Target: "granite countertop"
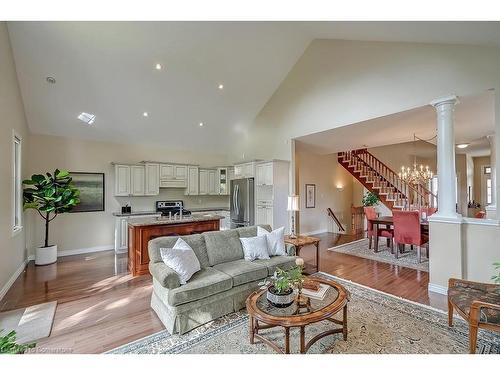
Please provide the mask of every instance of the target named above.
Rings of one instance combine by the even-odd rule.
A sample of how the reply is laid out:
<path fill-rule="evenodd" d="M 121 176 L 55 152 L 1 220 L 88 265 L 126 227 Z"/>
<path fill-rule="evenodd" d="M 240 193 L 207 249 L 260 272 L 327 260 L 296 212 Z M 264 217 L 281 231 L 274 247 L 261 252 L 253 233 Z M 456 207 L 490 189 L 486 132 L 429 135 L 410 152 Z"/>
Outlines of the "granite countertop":
<path fill-rule="evenodd" d="M 229 207 L 216 207 L 212 208 L 185 208 L 188 210 L 192 212 L 196 212 L 213 211 L 230 211 Z"/>
<path fill-rule="evenodd" d="M 224 218 L 223 216 L 206 214 L 195 214 L 188 216 L 183 216 L 182 220 L 180 217 L 173 219 L 175 218 L 170 219 L 167 217 L 159 217 L 144 218 L 130 219 L 128 222 L 129 225 L 136 227 L 144 226 L 161 225 L 165 225 L 183 223 L 198 222 L 215 220 L 219 220 Z"/>
<path fill-rule="evenodd" d="M 115 212 L 112 214 L 113 216 L 122 217 L 132 216 L 149 215 L 158 215 L 160 214 L 155 211 L 132 211 L 131 213 L 127 213 Z"/>

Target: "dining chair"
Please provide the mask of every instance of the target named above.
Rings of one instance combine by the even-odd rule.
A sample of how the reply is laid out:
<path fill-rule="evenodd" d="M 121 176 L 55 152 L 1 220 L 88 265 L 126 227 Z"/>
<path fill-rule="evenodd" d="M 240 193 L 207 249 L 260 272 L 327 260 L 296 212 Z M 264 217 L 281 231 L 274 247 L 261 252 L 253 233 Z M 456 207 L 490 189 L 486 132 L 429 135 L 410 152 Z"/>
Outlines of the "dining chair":
<path fill-rule="evenodd" d="M 484 211 L 481 211 L 477 212 L 474 216 L 475 218 L 482 219 L 486 217 L 486 213 Z"/>
<path fill-rule="evenodd" d="M 374 225 L 369 221 L 377 218 L 377 213 L 374 207 L 364 207 L 364 212 L 367 219 L 368 227 L 367 232 L 369 240 L 369 249 L 372 249 L 373 238 L 375 234 L 379 237 L 384 237 L 388 239 L 390 243 L 388 244 L 390 248 L 392 253 L 394 252 L 393 235 L 393 230 L 389 228 L 378 228 L 378 233 L 376 234 L 374 232 Z M 378 253 L 378 248 L 373 250 Z"/>
<path fill-rule="evenodd" d="M 429 239 L 427 235 L 423 234 L 421 230 L 420 215 L 419 211 L 393 211 L 394 230 L 395 256 L 398 259 L 400 246 L 405 244 L 412 245 L 417 247 L 417 253 L 418 263 L 421 263 L 421 250 L 424 245 L 428 243 Z M 427 246 L 427 258 L 428 256 L 428 244 Z"/>

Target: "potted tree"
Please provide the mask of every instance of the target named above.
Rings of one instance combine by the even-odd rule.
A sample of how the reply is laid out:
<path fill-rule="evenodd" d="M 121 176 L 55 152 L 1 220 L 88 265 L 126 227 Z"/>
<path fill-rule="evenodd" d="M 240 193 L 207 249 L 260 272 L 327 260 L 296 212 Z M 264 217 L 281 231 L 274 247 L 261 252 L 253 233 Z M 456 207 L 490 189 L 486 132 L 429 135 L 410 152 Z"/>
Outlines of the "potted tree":
<path fill-rule="evenodd" d="M 31 179 L 22 182 L 26 186 L 23 191 L 24 209 L 35 209 L 45 222 L 45 235 L 44 246 L 37 247 L 35 251 L 35 265 L 45 265 L 57 262 L 57 245 L 49 245 L 49 224 L 58 214 L 70 211 L 74 207 L 80 202 L 79 197 L 80 191 L 74 187 L 68 171 L 56 169 L 53 174 L 47 173 L 44 175 L 38 174 L 32 175 Z"/>

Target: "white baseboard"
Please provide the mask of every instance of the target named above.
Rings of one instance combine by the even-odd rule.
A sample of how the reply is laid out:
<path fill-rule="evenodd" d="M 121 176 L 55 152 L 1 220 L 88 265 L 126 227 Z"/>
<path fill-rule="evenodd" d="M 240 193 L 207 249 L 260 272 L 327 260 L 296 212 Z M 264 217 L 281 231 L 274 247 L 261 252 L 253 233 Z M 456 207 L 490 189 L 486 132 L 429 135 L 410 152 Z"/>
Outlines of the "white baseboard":
<path fill-rule="evenodd" d="M 447 287 L 444 287 L 440 285 L 428 283 L 428 291 L 429 291 L 444 295 L 447 295 L 448 289 Z"/>
<path fill-rule="evenodd" d="M 114 245 L 106 245 L 102 246 L 98 246 L 86 248 L 77 249 L 65 250 L 58 251 L 58 257 L 61 257 L 75 255 L 89 253 L 104 251 L 110 250 L 114 250 Z"/>
<path fill-rule="evenodd" d="M 19 267 L 10 278 L 0 291 L 0 300 L 3 299 L 3 298 L 8 291 L 19 276 L 24 270 L 29 261 L 29 257 L 28 259 L 24 260 Z"/>

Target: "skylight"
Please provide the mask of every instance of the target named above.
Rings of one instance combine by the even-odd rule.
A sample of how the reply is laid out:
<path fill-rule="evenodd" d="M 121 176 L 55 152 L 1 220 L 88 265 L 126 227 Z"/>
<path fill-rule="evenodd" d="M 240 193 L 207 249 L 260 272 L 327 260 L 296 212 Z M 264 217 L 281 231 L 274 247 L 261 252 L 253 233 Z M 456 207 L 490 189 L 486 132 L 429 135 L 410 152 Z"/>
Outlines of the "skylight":
<path fill-rule="evenodd" d="M 78 114 L 78 119 L 88 124 L 88 125 L 92 125 L 94 123 L 96 116 L 93 114 L 82 112 L 79 116 Z"/>

